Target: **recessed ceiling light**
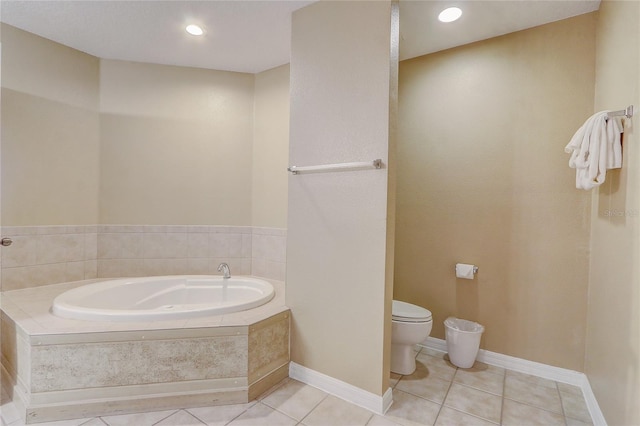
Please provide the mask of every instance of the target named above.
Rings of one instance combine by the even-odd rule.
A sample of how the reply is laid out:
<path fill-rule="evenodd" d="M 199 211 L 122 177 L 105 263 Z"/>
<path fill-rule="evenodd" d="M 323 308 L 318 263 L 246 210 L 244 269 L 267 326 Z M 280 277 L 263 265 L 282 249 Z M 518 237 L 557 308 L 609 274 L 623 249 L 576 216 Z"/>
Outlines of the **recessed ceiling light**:
<path fill-rule="evenodd" d="M 190 34 L 195 36 L 199 36 L 204 34 L 204 33 L 203 29 L 199 26 L 194 24 L 191 24 L 186 27 L 186 31 Z"/>
<path fill-rule="evenodd" d="M 442 22 L 443 22 L 447 23 L 452 22 L 460 18 L 462 14 L 462 10 L 459 8 L 455 7 L 451 7 L 444 10 L 439 14 L 438 19 Z"/>

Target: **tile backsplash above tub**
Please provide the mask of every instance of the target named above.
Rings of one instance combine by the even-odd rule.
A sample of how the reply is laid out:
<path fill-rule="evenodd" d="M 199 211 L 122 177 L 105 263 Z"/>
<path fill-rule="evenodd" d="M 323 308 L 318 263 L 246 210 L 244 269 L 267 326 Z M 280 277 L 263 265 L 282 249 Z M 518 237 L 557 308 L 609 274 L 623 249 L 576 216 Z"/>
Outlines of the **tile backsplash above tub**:
<path fill-rule="evenodd" d="M 2 236 L 11 238 L 13 242 L 9 247 L 2 247 L 2 290 L 10 290 L 40 286 L 49 284 L 97 278 L 97 226 L 28 226 L 26 227 L 2 227 Z"/>
<path fill-rule="evenodd" d="M 88 226 L 54 226 L 2 227 L 2 236 L 13 238 L 12 246 L 2 248 L 2 291 L 11 290 L 85 279 L 159 275 L 190 274 L 218 274 L 217 267 L 222 261 L 229 264 L 233 275 L 253 275 L 284 281 L 286 253 L 286 230 L 274 228 L 211 226 L 92 225 Z"/>

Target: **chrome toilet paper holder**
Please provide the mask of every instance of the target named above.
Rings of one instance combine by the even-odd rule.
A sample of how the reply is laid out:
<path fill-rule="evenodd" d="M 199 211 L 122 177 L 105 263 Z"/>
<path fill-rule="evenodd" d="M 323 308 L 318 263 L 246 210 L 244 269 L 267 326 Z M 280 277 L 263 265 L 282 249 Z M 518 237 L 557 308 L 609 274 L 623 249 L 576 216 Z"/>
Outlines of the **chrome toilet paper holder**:
<path fill-rule="evenodd" d="M 473 266 L 473 273 L 474 275 L 478 273 L 479 267 L 477 266 Z M 456 270 L 456 266 L 454 266 L 454 272 L 458 272 Z"/>

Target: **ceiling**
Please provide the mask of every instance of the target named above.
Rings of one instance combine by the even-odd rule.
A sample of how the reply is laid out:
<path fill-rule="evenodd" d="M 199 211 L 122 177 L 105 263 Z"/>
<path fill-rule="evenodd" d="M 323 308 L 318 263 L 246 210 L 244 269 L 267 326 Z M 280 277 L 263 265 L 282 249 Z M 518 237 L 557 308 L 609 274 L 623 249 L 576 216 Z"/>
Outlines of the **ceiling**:
<path fill-rule="evenodd" d="M 290 18 L 292 12 L 315 2 L 310 0 L 261 0 L 257 1 L 235 0 L 224 1 L 202 0 L 161 1 L 155 0 L 129 1 L 101 0 L 1 0 L 0 21 L 101 58 L 125 60 L 253 73 L 263 71 L 289 62 L 291 29 Z M 521 0 L 499 1 L 473 0 L 400 0 L 401 34 L 400 57 L 406 59 L 597 10 L 600 0 Z M 437 14 L 444 8 L 452 5 L 462 7 L 463 17 L 454 23 L 444 24 L 436 20 Z M 196 23 L 205 28 L 205 35 L 200 38 L 188 35 L 184 29 L 187 23 Z"/>

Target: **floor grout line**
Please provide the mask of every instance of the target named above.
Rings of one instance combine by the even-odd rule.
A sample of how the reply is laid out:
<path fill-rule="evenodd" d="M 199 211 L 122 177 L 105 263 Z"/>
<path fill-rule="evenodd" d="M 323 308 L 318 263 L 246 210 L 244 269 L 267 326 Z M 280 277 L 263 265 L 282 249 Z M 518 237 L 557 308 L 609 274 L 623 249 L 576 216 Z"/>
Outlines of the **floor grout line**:
<path fill-rule="evenodd" d="M 507 371 L 506 373 L 506 369 L 503 376 L 502 395 L 501 402 L 500 419 L 500 423 L 498 424 L 503 425 L 504 407 L 505 403 L 506 385 Z"/>

